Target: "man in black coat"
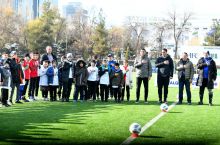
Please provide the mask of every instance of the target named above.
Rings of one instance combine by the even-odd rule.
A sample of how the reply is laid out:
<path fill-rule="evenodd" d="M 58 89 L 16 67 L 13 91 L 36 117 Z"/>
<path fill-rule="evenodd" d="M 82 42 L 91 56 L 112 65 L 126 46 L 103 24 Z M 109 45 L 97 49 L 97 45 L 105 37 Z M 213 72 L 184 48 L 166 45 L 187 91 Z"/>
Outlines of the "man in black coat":
<path fill-rule="evenodd" d="M 197 87 L 198 86 L 200 86 L 200 92 L 199 90 L 200 100 L 199 105 L 203 105 L 203 97 L 205 88 L 206 86 L 209 92 L 209 105 L 212 106 L 213 92 L 212 90 L 214 89 L 214 81 L 216 80 L 217 76 L 217 70 L 215 61 L 210 57 L 209 51 L 203 53 L 204 55 L 204 57 L 200 58 L 197 65 L 198 73 Z"/>
<path fill-rule="evenodd" d="M 163 49 L 162 51 L 162 55 L 159 57 L 157 59 L 155 63 L 157 68 L 158 68 L 157 77 L 158 91 L 159 99 L 159 103 L 162 103 L 162 89 L 164 86 L 164 103 L 167 103 L 168 89 L 169 82 L 173 77 L 173 69 L 174 71 L 173 61 L 171 57 L 167 53 L 167 49 Z"/>
<path fill-rule="evenodd" d="M 50 61 L 51 65 L 53 60 L 57 61 L 57 59 L 56 54 L 55 56 L 52 52 L 52 47 L 51 46 L 47 46 L 46 49 L 46 53 L 42 56 L 41 60 L 41 64 L 43 64 L 43 61 L 47 60 Z"/>

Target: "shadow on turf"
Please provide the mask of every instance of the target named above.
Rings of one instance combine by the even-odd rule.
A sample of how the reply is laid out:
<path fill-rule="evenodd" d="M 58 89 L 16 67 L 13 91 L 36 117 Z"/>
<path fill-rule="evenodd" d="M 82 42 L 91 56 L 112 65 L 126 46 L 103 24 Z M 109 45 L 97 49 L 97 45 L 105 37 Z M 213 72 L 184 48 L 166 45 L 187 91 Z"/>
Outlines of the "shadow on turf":
<path fill-rule="evenodd" d="M 1 123 L 0 128 L 1 132 L 0 133 L 0 144 L 7 144 L 5 143 L 14 144 L 62 144 L 63 140 L 62 138 L 58 138 L 54 137 L 54 131 L 68 131 L 68 128 L 60 128 L 53 125 L 60 124 L 73 124 L 82 125 L 88 123 L 87 120 L 92 114 L 103 113 L 109 113 L 102 110 L 113 106 L 107 105 L 93 104 L 87 103 L 80 105 L 73 106 L 73 104 L 65 103 L 67 104 L 61 103 L 54 104 L 52 103 L 47 103 L 43 105 L 35 106 L 30 106 L 35 104 L 30 103 L 26 106 L 18 105 L 7 109 L 0 112 L 1 120 L 0 118 Z M 113 108 L 116 109 L 121 109 L 119 108 Z"/>

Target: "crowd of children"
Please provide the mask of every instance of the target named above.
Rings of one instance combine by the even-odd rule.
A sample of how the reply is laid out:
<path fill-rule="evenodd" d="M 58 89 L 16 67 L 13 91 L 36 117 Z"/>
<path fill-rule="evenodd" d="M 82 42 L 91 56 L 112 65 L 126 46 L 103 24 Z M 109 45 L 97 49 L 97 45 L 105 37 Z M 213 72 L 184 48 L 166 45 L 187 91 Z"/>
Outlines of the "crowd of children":
<path fill-rule="evenodd" d="M 42 97 L 44 101 L 55 101 L 70 102 L 72 86 L 74 85 L 73 102 L 77 102 L 80 95 L 79 100 L 82 102 L 88 100 L 96 102 L 100 97 L 102 102 L 107 102 L 109 98 L 114 96 L 115 102 L 119 103 L 124 100 L 125 90 L 127 95 L 127 101 L 130 101 L 130 90 L 132 87 L 132 67 L 128 65 L 128 61 L 126 59 L 122 66 L 115 62 L 111 54 L 108 55 L 108 60 L 103 59 L 101 63 L 98 61 L 96 57 L 87 63 L 82 59 L 80 59 L 75 62 L 73 60 L 73 55 L 69 53 L 62 57 L 60 62 L 58 62 L 55 56 L 51 52 L 51 47 L 47 47 L 47 54 L 40 57 L 39 52 L 34 52 L 24 55 L 24 57 L 20 59 L 17 55 L 16 50 L 9 53 L 7 51 L 3 52 L 0 62 L 0 70 L 1 102 L 3 106 L 8 107 L 14 104 L 13 96 L 16 88 L 16 95 L 15 103 L 34 101 L 39 99 L 38 94 L 39 86 L 42 93 Z M 28 94 L 26 93 L 28 89 Z"/>

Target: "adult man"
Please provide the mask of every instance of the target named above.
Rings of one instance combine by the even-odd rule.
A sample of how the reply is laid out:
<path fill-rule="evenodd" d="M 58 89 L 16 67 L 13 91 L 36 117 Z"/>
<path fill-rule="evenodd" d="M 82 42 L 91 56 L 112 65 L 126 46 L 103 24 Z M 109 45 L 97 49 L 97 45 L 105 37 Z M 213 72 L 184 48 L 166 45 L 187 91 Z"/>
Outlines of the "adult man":
<path fill-rule="evenodd" d="M 41 64 L 43 64 L 43 61 L 48 60 L 49 60 L 52 65 L 52 61 L 54 60 L 58 61 L 57 60 L 56 54 L 55 56 L 52 52 L 52 47 L 51 46 L 47 46 L 46 49 L 46 54 L 43 55 L 41 59 Z"/>
<path fill-rule="evenodd" d="M 200 95 L 200 102 L 197 104 L 202 105 L 203 105 L 203 97 L 205 88 L 206 86 L 209 92 L 209 105 L 212 106 L 213 92 L 212 90 L 214 89 L 214 81 L 216 80 L 217 74 L 217 70 L 215 61 L 210 57 L 209 51 L 203 53 L 204 55 L 204 57 L 200 58 L 197 65 L 198 72 L 198 76 L 197 85 L 200 86 L 199 97 Z"/>
<path fill-rule="evenodd" d="M 174 69 L 173 65 L 173 61 L 171 57 L 167 53 L 167 49 L 163 49 L 162 51 L 162 55 L 159 57 L 157 59 L 155 63 L 157 68 L 158 68 L 157 77 L 158 91 L 159 99 L 159 103 L 162 103 L 162 90 L 164 86 L 164 103 L 167 103 L 168 89 L 169 81 L 173 76 L 173 69 Z"/>
<path fill-rule="evenodd" d="M 139 56 L 135 59 L 134 66 L 136 69 L 136 103 L 139 103 L 140 94 L 140 90 L 142 81 L 143 81 L 145 90 L 144 93 L 144 99 L 145 103 L 149 103 L 147 102 L 148 96 L 148 81 L 151 79 L 152 75 L 152 66 L 149 58 L 148 57 L 145 49 L 141 49 L 140 52 L 140 56 Z"/>
<path fill-rule="evenodd" d="M 184 52 L 181 59 L 180 60 L 177 64 L 176 69 L 178 71 L 179 87 L 179 100 L 178 104 L 182 104 L 183 97 L 183 93 L 184 85 L 185 85 L 187 95 L 187 99 L 188 105 L 191 105 L 191 98 L 190 83 L 192 83 L 192 81 L 194 73 L 194 68 L 192 63 L 188 58 L 188 54 L 185 52 Z"/>

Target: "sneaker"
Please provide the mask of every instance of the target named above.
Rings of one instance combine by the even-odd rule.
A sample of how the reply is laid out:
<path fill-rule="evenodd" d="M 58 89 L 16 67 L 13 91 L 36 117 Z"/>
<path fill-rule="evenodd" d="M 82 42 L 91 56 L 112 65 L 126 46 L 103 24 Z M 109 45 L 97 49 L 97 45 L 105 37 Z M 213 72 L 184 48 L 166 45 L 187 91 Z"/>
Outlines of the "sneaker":
<path fill-rule="evenodd" d="M 134 102 L 137 104 L 140 102 L 138 101 Z"/>
<path fill-rule="evenodd" d="M 189 102 L 186 104 L 190 105 L 193 103 Z"/>
<path fill-rule="evenodd" d="M 211 103 L 209 103 L 209 106 L 213 106 L 213 104 Z"/>
<path fill-rule="evenodd" d="M 148 104 L 148 101 L 143 102 L 146 104 Z"/>
<path fill-rule="evenodd" d="M 162 104 L 162 101 L 158 101 L 158 104 Z"/>
<path fill-rule="evenodd" d="M 73 100 L 73 103 L 77 103 L 77 100 Z"/>
<path fill-rule="evenodd" d="M 16 103 L 20 103 L 21 105 L 22 102 L 18 100 L 19 101 L 14 102 Z"/>

